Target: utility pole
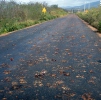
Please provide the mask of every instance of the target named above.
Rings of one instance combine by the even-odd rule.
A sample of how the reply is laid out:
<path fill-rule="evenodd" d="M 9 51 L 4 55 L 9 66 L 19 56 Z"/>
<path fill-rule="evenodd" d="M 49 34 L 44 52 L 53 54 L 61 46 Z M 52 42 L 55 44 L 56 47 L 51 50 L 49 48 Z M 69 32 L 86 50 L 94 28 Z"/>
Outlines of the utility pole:
<path fill-rule="evenodd" d="M 85 6 L 86 4 L 85 3 L 87 2 L 84 2 L 84 13 L 85 11 Z"/>
<path fill-rule="evenodd" d="M 74 13 L 74 9 L 72 9 L 72 13 Z"/>
<path fill-rule="evenodd" d="M 87 8 L 90 9 L 90 2 L 86 2 L 87 4 Z"/>
<path fill-rule="evenodd" d="M 101 6 L 101 0 L 100 1 L 100 8 Z"/>
<path fill-rule="evenodd" d="M 90 1 L 89 3 L 89 10 L 90 8 Z"/>

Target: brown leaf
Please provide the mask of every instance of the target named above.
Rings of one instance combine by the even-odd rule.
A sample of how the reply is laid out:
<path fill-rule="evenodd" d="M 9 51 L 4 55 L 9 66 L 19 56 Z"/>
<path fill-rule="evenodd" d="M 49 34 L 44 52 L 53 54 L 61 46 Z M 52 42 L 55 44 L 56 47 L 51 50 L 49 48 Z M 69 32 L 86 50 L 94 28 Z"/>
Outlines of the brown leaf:
<path fill-rule="evenodd" d="M 67 60 L 63 60 L 60 62 L 65 63 L 67 62 Z"/>
<path fill-rule="evenodd" d="M 54 49 L 57 51 L 60 49 L 58 48 Z"/>
<path fill-rule="evenodd" d="M 36 81 L 32 84 L 36 87 L 38 87 L 38 86 L 42 87 L 43 85 L 42 81 Z"/>
<path fill-rule="evenodd" d="M 10 74 L 12 72 L 8 70 L 9 71 L 6 70 L 2 73 L 6 74 Z"/>
<path fill-rule="evenodd" d="M 91 73 L 93 73 L 93 70 L 88 71 Z"/>
<path fill-rule="evenodd" d="M 70 50 L 71 49 L 66 49 L 64 50 L 68 52 Z"/>
<path fill-rule="evenodd" d="M 7 100 L 7 98 L 2 98 L 2 100 Z"/>
<path fill-rule="evenodd" d="M 90 93 L 85 93 L 82 95 L 82 99 L 85 100 L 95 100 L 92 98 Z"/>
<path fill-rule="evenodd" d="M 25 79 L 21 79 L 18 81 L 22 84 L 27 83 Z"/>
<path fill-rule="evenodd" d="M 63 75 L 66 76 L 70 76 L 70 73 L 64 72 L 63 71 Z"/>
<path fill-rule="evenodd" d="M 9 82 L 11 81 L 11 77 L 6 77 L 4 80 L 4 81 Z"/>
<path fill-rule="evenodd" d="M 56 74 L 51 74 L 52 77 L 56 77 Z"/>
<path fill-rule="evenodd" d="M 59 94 L 54 97 L 57 98 L 62 99 L 62 95 Z"/>
<path fill-rule="evenodd" d="M 85 38 L 85 34 L 84 36 L 83 34 L 81 38 Z"/>
<path fill-rule="evenodd" d="M 57 83 L 55 84 L 59 85 L 64 83 L 64 81 L 60 80 L 59 80 L 55 82 Z"/>
<path fill-rule="evenodd" d="M 72 53 L 70 52 L 67 54 L 70 56 L 72 56 Z"/>
<path fill-rule="evenodd" d="M 63 74 L 64 72 L 63 68 L 62 70 L 61 68 L 59 71 L 60 74 Z"/>
<path fill-rule="evenodd" d="M 8 94 L 11 95 L 14 93 L 11 91 L 9 91 Z"/>
<path fill-rule="evenodd" d="M 70 88 L 66 86 L 65 86 L 60 87 L 64 90 L 72 90 Z"/>
<path fill-rule="evenodd" d="M 58 54 L 58 52 L 55 52 L 55 54 Z"/>
<path fill-rule="evenodd" d="M 5 90 L 0 90 L 0 93 L 3 93 L 4 91 Z"/>
<path fill-rule="evenodd" d="M 56 62 L 56 59 L 52 59 L 50 60 Z"/>
<path fill-rule="evenodd" d="M 15 59 L 11 58 L 9 59 L 12 61 Z"/>

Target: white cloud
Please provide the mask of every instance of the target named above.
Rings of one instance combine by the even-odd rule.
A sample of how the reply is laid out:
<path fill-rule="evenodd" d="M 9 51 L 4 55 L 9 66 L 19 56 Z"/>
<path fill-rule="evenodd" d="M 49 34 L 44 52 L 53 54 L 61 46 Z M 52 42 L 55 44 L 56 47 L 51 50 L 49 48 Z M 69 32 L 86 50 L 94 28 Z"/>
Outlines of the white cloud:
<path fill-rule="evenodd" d="M 25 2 L 27 3 L 31 1 L 31 2 L 41 2 L 42 3 L 42 2 L 45 2 L 48 3 L 48 5 L 53 5 L 53 4 L 57 4 L 58 6 L 63 7 L 63 6 L 78 6 L 78 5 L 81 5 L 84 4 L 84 2 L 94 2 L 94 1 L 98 1 L 98 0 L 90 0 L 88 1 L 88 0 L 37 0 L 37 1 L 34 0 L 25 0 L 23 1 L 23 0 L 15 0 L 16 2 L 22 2 L 22 3 Z M 99 1 L 100 1 L 100 0 Z"/>

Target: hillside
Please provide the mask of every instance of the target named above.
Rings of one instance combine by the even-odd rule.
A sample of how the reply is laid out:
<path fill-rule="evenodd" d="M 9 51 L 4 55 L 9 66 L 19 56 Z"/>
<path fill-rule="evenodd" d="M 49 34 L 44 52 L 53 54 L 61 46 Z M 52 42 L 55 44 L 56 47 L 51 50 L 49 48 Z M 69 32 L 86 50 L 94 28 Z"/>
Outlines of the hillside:
<path fill-rule="evenodd" d="M 97 2 L 86 3 L 85 5 L 85 9 L 94 8 L 98 7 L 100 3 L 100 1 L 95 1 Z M 69 6 L 64 8 L 68 10 L 75 9 L 80 9 L 80 10 L 84 9 L 84 5 L 80 5 L 80 6 L 71 7 Z"/>

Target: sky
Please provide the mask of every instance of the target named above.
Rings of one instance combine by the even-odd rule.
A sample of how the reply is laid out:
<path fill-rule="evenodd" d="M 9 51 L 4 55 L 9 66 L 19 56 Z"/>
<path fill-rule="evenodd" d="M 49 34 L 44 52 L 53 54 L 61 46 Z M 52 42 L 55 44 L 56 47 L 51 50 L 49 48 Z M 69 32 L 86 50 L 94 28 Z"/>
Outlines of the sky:
<path fill-rule="evenodd" d="M 36 2 L 44 3 L 42 2 L 45 2 L 49 5 L 54 5 L 55 4 L 59 6 L 60 7 L 74 6 L 84 5 L 82 4 L 96 1 L 101 1 L 99 0 L 88 0 L 90 1 L 86 0 L 14 0 L 14 1 L 22 3 Z"/>

